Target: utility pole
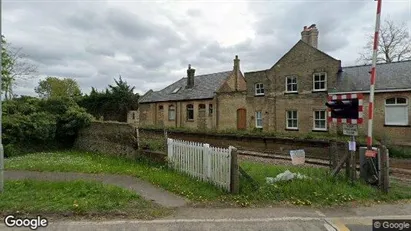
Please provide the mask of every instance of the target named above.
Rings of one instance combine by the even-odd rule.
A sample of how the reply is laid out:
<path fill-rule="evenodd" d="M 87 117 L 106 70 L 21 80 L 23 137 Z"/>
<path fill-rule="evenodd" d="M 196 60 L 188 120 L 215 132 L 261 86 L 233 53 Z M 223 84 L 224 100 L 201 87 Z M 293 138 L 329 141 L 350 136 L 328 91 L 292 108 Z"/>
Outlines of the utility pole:
<path fill-rule="evenodd" d="M 4 190 L 4 151 L 2 141 L 2 96 L 2 91 L 0 90 L 1 94 L 0 92 L 0 192 L 1 194 Z M 2 84 L 2 77 L 3 77 L 1 73 L 3 68 L 1 63 L 2 59 L 1 54 L 0 56 L 0 87 Z M 2 12 L 2 1 L 0 0 L 0 15 Z M 1 52 L 3 48 L 3 45 L 1 41 L 0 43 L 0 48 Z M 0 33 L 2 36 L 1 24 L 0 22 Z"/>

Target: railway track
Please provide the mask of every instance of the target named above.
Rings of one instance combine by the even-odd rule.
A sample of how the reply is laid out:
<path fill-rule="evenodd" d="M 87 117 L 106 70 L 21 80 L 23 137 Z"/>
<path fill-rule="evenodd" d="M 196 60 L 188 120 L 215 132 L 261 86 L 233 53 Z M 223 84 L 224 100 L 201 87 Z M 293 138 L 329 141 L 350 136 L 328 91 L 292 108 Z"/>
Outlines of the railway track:
<path fill-rule="evenodd" d="M 258 159 L 262 159 L 271 160 L 273 161 L 261 161 L 264 162 L 271 162 L 275 163 L 279 161 L 282 162 L 279 164 L 291 164 L 291 157 L 283 154 L 273 153 L 265 153 L 250 151 L 242 150 L 238 150 L 238 154 L 243 157 L 243 159 L 253 160 Z M 390 167 L 390 176 L 397 180 L 408 182 L 411 184 L 411 170 L 409 169 Z M 329 168 L 331 163 L 327 160 L 309 157 L 305 159 L 305 163 L 309 165 L 320 167 L 324 167 Z M 359 164 L 357 164 L 357 171 L 361 170 Z"/>

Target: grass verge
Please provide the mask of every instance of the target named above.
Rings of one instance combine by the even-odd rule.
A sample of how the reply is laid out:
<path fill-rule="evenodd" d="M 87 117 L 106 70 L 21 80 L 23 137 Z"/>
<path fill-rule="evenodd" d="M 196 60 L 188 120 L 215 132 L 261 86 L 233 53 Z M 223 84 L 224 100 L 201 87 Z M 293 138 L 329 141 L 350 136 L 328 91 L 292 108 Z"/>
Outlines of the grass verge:
<path fill-rule="evenodd" d="M 402 158 L 407 159 L 411 159 L 411 147 L 407 147 L 403 146 L 404 147 L 398 146 L 390 146 L 388 147 L 389 151 L 390 157 Z"/>
<path fill-rule="evenodd" d="M 78 181 L 64 182 L 56 182 L 29 180 L 11 180 L 5 182 L 5 191 L 0 194 L 0 214 L 4 215 L 8 214 L 25 215 L 39 215 L 57 217 L 61 216 L 94 217 L 114 216 L 129 217 L 140 219 L 150 219 L 168 214 L 167 210 L 143 199 L 135 193 L 118 187 L 95 182 Z"/>
<path fill-rule="evenodd" d="M 411 187 L 405 186 L 398 187 L 395 183 L 389 195 L 384 195 L 374 188 L 358 182 L 353 185 L 349 184 L 342 175 L 335 178 L 329 177 L 326 169 L 320 168 L 285 166 L 247 162 L 242 162 L 241 165 L 245 171 L 251 175 L 260 185 L 260 189 L 254 189 L 248 180 L 241 179 L 241 193 L 237 195 L 230 195 L 204 182 L 198 181 L 169 169 L 164 166 L 143 161 L 138 162 L 116 157 L 90 153 L 70 151 L 71 152 L 45 153 L 40 153 L 7 159 L 5 163 L 6 169 L 19 169 L 39 171 L 79 172 L 92 173 L 106 173 L 132 175 L 148 181 L 165 189 L 188 198 L 199 206 L 211 205 L 215 206 L 220 205 L 245 206 L 275 204 L 313 205 L 318 206 L 340 205 L 350 203 L 356 203 L 361 204 L 381 201 L 390 202 L 405 199 L 411 199 Z M 289 182 L 282 182 L 270 185 L 265 183 L 265 177 L 274 177 L 287 169 L 293 172 L 297 172 L 309 176 L 310 180 L 297 180 Z"/>

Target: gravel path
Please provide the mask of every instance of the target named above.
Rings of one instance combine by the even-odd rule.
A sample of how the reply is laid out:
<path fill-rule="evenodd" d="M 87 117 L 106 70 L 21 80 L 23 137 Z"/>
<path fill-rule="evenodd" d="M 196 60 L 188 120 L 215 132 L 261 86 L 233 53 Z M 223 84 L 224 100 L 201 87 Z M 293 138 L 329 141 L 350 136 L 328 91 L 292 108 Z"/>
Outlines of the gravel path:
<path fill-rule="evenodd" d="M 5 179 L 8 180 L 33 179 L 37 180 L 54 181 L 88 180 L 97 181 L 107 184 L 110 184 L 125 188 L 135 192 L 147 200 L 152 201 L 162 206 L 170 208 L 185 206 L 189 201 L 185 199 L 137 178 L 129 176 L 108 174 L 88 174 L 84 173 L 62 172 L 46 172 L 24 171 L 9 171 L 5 171 Z"/>

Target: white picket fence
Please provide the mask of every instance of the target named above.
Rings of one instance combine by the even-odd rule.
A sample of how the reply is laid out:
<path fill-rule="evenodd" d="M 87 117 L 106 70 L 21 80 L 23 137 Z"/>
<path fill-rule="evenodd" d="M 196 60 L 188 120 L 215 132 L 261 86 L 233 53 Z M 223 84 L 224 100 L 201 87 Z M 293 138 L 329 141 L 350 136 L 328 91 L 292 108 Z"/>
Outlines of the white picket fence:
<path fill-rule="evenodd" d="M 199 143 L 167 138 L 168 150 L 168 159 L 170 166 L 178 171 L 183 172 L 191 176 L 200 180 L 209 182 L 225 190 L 230 191 L 231 167 L 231 147 L 227 149 L 222 148 L 212 147 L 208 144 Z"/>

